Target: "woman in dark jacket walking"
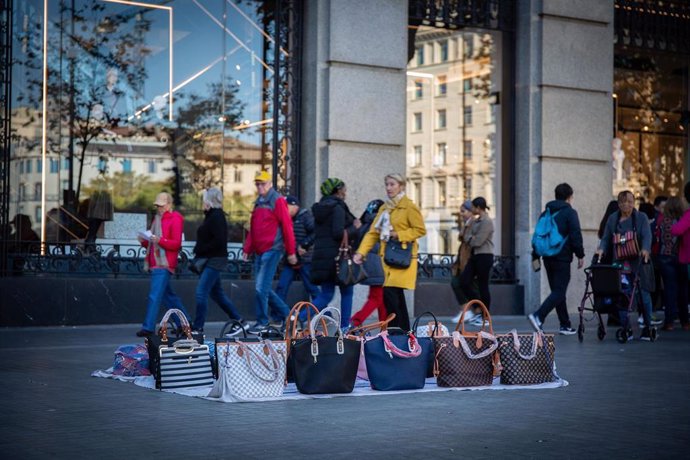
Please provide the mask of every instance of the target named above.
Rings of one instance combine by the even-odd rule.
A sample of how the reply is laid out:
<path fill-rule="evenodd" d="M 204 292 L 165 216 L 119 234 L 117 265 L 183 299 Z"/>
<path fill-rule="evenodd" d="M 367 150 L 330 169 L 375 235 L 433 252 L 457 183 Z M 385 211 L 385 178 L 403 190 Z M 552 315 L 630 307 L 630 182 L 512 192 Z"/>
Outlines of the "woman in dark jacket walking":
<path fill-rule="evenodd" d="M 377 310 L 379 321 L 385 321 L 387 314 L 383 297 L 383 285 L 385 280 L 385 276 L 380 256 L 378 254 L 381 245 L 378 242 L 369 252 L 363 264 L 365 270 L 368 276 L 361 284 L 370 286 L 367 300 L 360 311 L 353 315 L 351 321 L 353 326 L 360 326 L 371 314 L 375 310 Z M 385 203 L 381 200 L 377 199 L 369 202 L 365 211 L 360 218 L 362 225 L 358 231 L 358 239 L 361 241 L 363 237 L 369 230 L 380 208 Z"/>
<path fill-rule="evenodd" d="M 320 310 L 326 307 L 333 298 L 337 283 L 336 264 L 335 260 L 339 253 L 339 249 L 345 232 L 347 232 L 350 245 L 356 244 L 357 230 L 362 224 L 350 211 L 345 201 L 347 189 L 343 181 L 337 178 L 327 178 L 321 186 L 322 199 L 311 207 L 315 222 L 315 237 L 312 261 L 311 279 L 313 283 L 321 286 L 321 293 L 314 301 L 314 305 Z M 352 306 L 353 286 L 340 286 L 341 302 L 341 327 L 345 329 L 349 324 Z"/>
<path fill-rule="evenodd" d="M 222 192 L 216 188 L 210 188 L 203 193 L 203 205 L 205 216 L 204 220 L 197 230 L 197 242 L 194 249 L 195 258 L 207 260 L 201 272 L 195 295 L 196 299 L 196 312 L 193 329 L 199 331 L 203 331 L 208 308 L 208 299 L 209 295 L 231 319 L 237 319 L 244 327 L 244 322 L 232 302 L 224 292 L 221 283 L 220 272 L 226 268 L 228 255 L 227 248 L 227 222 L 222 207 Z M 228 331 L 232 336 L 241 332 L 240 326 L 236 324 Z"/>

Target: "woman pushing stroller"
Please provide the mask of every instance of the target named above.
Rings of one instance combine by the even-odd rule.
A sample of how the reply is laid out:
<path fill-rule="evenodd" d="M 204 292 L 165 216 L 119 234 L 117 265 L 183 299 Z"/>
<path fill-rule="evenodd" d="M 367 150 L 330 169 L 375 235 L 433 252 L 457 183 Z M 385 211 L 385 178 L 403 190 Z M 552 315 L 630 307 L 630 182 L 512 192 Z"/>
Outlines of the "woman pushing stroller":
<path fill-rule="evenodd" d="M 644 326 L 639 340 L 652 341 L 656 338 L 656 329 L 651 326 L 652 305 L 649 286 L 654 284 L 654 276 L 650 266 L 650 254 L 652 238 L 649 222 L 646 215 L 634 209 L 634 194 L 630 191 L 624 191 L 617 194 L 619 209 L 608 218 L 597 252 L 599 260 L 610 254 L 614 262 L 622 266 L 622 276 L 626 277 L 626 281 L 632 285 L 639 275 L 639 288 L 633 291 L 637 301 L 641 300 Z M 620 320 L 625 331 L 628 327 L 627 310 L 620 310 Z"/>

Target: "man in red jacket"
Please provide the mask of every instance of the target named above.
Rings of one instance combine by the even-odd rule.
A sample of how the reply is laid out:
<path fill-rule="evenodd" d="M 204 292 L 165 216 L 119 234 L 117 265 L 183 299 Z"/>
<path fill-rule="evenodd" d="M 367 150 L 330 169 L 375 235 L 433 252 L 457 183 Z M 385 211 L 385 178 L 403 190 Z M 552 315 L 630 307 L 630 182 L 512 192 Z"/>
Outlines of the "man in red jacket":
<path fill-rule="evenodd" d="M 270 301 L 272 307 L 283 317 L 287 317 L 290 309 L 284 301 L 273 290 L 272 283 L 279 262 L 285 250 L 287 254 L 287 262 L 293 266 L 297 261 L 295 242 L 291 218 L 287 206 L 286 199 L 273 189 L 271 175 L 266 171 L 258 171 L 255 176 L 255 183 L 259 196 L 255 203 L 250 222 L 250 229 L 243 247 L 243 257 L 245 261 L 254 254 L 254 272 L 256 279 L 256 309 L 257 321 L 247 332 L 257 334 L 264 330 L 268 324 L 268 305 Z"/>
<path fill-rule="evenodd" d="M 180 299 L 174 292 L 170 285 L 170 277 L 175 271 L 182 242 L 183 216 L 172 210 L 172 198 L 170 194 L 164 192 L 158 194 L 154 202 L 157 212 L 150 230 L 150 235 L 138 236 L 139 243 L 147 249 L 144 269 L 151 272 L 151 284 L 148 299 L 146 316 L 141 329 L 136 335 L 140 337 L 145 337 L 153 334 L 161 303 L 164 303 L 167 308 L 174 308 L 182 310 L 189 319 L 189 316 Z"/>

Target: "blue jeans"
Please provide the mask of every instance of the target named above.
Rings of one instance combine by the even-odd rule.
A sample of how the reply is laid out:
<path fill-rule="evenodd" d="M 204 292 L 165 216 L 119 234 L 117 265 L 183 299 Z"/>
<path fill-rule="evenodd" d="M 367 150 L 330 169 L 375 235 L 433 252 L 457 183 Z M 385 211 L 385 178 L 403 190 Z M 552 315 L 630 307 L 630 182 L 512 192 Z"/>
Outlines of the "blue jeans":
<path fill-rule="evenodd" d="M 317 298 L 320 293 L 320 289 L 310 281 L 311 262 L 300 266 L 296 269 L 288 264 L 284 265 L 281 272 L 276 290 L 277 295 L 284 301 L 287 302 L 287 297 L 291 283 L 294 279 L 295 271 L 299 274 L 304 286 L 312 301 Z"/>
<path fill-rule="evenodd" d="M 175 294 L 170 285 L 171 272 L 166 269 L 160 268 L 155 268 L 151 270 L 151 281 L 148 299 L 146 316 L 142 326 L 143 329 L 149 331 L 155 331 L 156 327 L 156 323 L 161 304 L 163 304 L 167 309 L 174 308 L 181 310 L 188 319 L 189 315 L 184 307 L 180 298 Z M 179 327 L 180 323 L 176 315 L 173 316 L 175 324 Z"/>
<path fill-rule="evenodd" d="M 220 271 L 212 267 L 206 266 L 200 276 L 195 293 L 196 303 L 196 310 L 195 319 L 193 325 L 193 329 L 203 329 L 207 315 L 209 295 L 220 308 L 227 314 L 230 319 L 241 319 L 240 315 L 232 302 L 225 293 L 222 287 L 220 275 Z"/>
<path fill-rule="evenodd" d="M 270 250 L 262 254 L 256 256 L 254 269 L 256 280 L 256 300 L 255 304 L 257 323 L 263 325 L 268 324 L 268 312 L 269 300 L 273 307 L 282 318 L 286 318 L 289 314 L 290 310 L 287 305 L 275 292 L 272 287 L 272 283 L 276 272 L 277 266 L 282 256 L 282 251 Z"/>
<path fill-rule="evenodd" d="M 345 328 L 349 326 L 352 309 L 354 286 L 339 286 L 341 297 L 341 328 Z M 335 293 L 336 283 L 325 282 L 321 284 L 321 292 L 313 302 L 316 307 L 320 310 L 328 306 Z M 299 318 L 303 320 L 306 318 Z"/>

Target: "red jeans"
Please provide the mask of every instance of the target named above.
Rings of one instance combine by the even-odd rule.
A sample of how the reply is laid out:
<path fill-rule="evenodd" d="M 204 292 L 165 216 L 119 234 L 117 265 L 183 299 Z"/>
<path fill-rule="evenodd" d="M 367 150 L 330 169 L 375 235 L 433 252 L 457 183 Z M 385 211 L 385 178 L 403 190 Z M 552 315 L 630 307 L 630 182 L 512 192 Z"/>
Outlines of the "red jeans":
<path fill-rule="evenodd" d="M 383 299 L 383 286 L 370 286 L 369 291 L 368 298 L 361 310 L 351 317 L 351 324 L 354 326 L 361 326 L 367 318 L 376 309 L 378 312 L 378 318 L 380 322 L 386 319 L 387 314 Z"/>

